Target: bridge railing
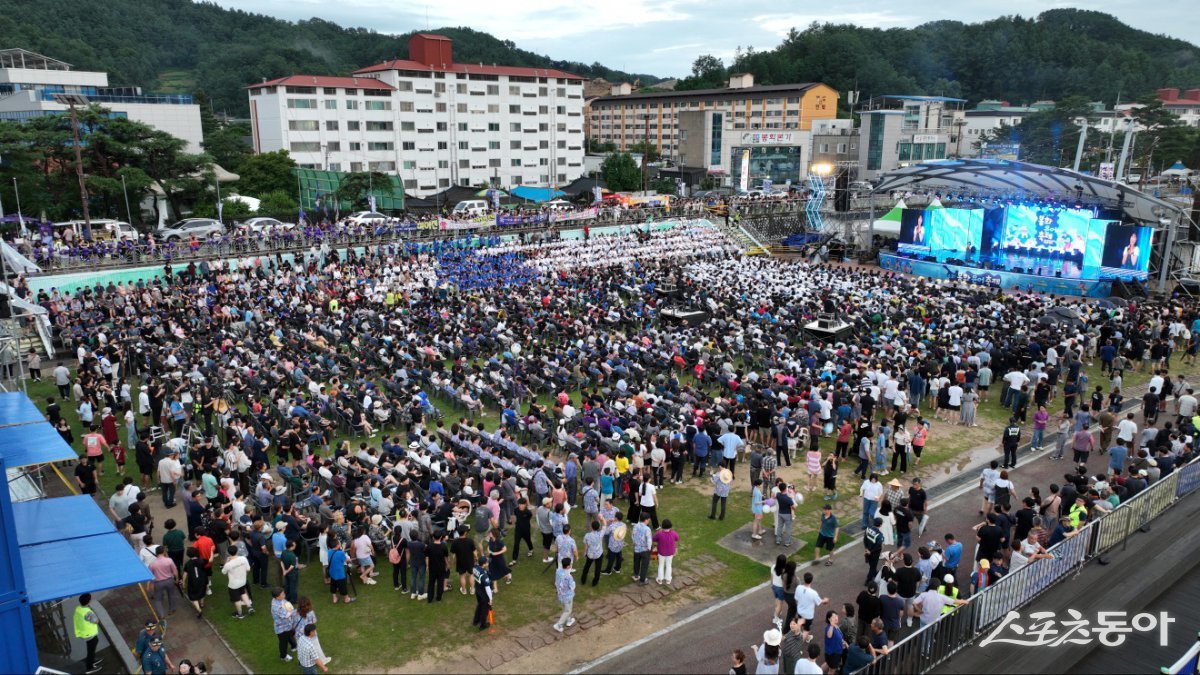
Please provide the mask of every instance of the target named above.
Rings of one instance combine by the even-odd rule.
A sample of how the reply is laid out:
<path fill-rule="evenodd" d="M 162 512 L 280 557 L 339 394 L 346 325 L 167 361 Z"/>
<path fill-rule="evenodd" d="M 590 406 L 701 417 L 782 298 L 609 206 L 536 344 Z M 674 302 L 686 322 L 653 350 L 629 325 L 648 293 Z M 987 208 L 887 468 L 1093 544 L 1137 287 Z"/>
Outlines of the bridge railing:
<path fill-rule="evenodd" d="M 1034 561 L 1006 575 L 971 598 L 969 603 L 920 628 L 892 646 L 888 652 L 873 663 L 857 671 L 855 675 L 895 675 L 928 672 L 996 627 L 1012 613 L 1027 605 L 1044 592 L 1070 579 L 1078 568 L 1094 557 L 1125 543 L 1134 531 L 1148 524 L 1180 500 L 1200 488 L 1200 457 L 1156 482 L 1109 513 L 1089 523 L 1072 536 L 1049 549 L 1052 558 Z"/>

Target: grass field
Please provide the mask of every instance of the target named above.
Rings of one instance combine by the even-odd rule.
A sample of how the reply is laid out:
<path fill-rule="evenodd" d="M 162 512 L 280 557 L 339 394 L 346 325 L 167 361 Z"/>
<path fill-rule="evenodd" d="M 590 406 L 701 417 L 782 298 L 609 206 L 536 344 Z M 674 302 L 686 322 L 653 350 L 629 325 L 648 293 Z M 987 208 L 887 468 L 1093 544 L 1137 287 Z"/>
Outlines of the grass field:
<path fill-rule="evenodd" d="M 195 90 L 195 74 L 189 70 L 177 70 L 166 70 L 158 74 L 157 83 L 157 90 L 163 93 L 190 93 Z"/>
<path fill-rule="evenodd" d="M 408 595 L 393 591 L 385 555 L 379 561 L 381 575 L 376 586 L 358 586 L 359 601 L 351 606 L 331 605 L 315 553 L 310 567 L 301 572 L 300 594 L 312 598 L 321 627 L 321 640 L 328 653 L 337 655 L 337 671 L 372 671 L 428 655 L 431 649 L 448 651 L 470 643 L 478 634 L 470 625 L 475 599 L 458 594 L 456 576 L 442 603 L 428 604 L 410 600 Z M 710 487 L 696 479 L 683 486 L 667 486 L 660 494 L 660 518 L 670 518 L 681 537 L 678 561 L 706 552 L 726 565 L 718 578 L 704 579 L 699 585 L 726 598 L 767 579 L 767 570 L 762 564 L 717 545 L 721 538 L 749 522 L 749 494 L 745 471 L 741 471 L 729 501 L 729 515 L 725 521 L 707 520 Z M 259 614 L 241 621 L 231 618 L 231 606 L 223 591 L 224 579 L 217 578 L 205 613 L 242 658 L 255 672 L 276 672 L 280 669 L 265 591 L 256 593 Z M 522 556 L 509 587 L 502 583 L 494 604 L 501 629 L 512 628 L 536 621 L 549 623 L 557 612 L 552 571 L 544 570 L 539 549 L 532 558 Z M 996 442 L 1009 414 L 998 405 L 999 394 L 993 387 L 993 400 L 979 408 L 979 428 L 969 429 L 936 422 L 923 461 L 923 470 L 956 471 L 955 460 L 975 446 Z M 796 514 L 797 539 L 806 545 L 793 549 L 795 557 L 810 558 L 821 499 L 808 498 Z M 844 462 L 839 473 L 840 496 L 838 510 L 843 522 L 858 510 L 857 482 L 851 474 L 855 462 Z M 627 583 L 632 566 L 631 546 L 626 547 L 624 577 L 603 577 L 597 589 L 581 585 L 577 592 L 576 608 Z M 29 395 L 41 407 L 57 391 L 49 381 L 28 384 Z M 83 434 L 72 404 L 67 403 L 63 411 L 78 438 Z M 119 481 L 110 463 L 101 483 L 106 496 Z M 577 543 L 582 541 L 583 513 L 579 509 L 570 516 Z M 1146 374 L 1126 373 L 1126 390 L 1145 383 Z M 1109 382 L 1094 368 L 1089 369 L 1090 385 Z M 449 418 L 458 418 L 446 401 L 436 401 Z M 499 411 L 489 410 L 488 427 L 494 429 Z"/>

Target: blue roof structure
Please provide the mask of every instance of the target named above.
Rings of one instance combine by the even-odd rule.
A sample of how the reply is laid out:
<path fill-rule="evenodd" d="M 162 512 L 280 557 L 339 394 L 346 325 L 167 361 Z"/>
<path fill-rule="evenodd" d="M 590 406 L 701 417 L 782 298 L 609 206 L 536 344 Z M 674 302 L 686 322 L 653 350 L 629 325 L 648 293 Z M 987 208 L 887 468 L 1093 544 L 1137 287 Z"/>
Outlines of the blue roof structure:
<path fill-rule="evenodd" d="M 551 188 L 538 188 L 527 186 L 516 186 L 510 192 L 511 195 L 519 198 L 540 203 L 565 195 L 562 191 L 555 190 Z"/>
<path fill-rule="evenodd" d="M 966 102 L 966 99 L 938 96 L 908 95 L 882 95 L 876 98 L 904 100 L 942 102 Z"/>
<path fill-rule="evenodd" d="M 0 426 L 0 453 L 4 458 L 7 467 L 12 468 L 60 461 L 78 459 L 78 453 L 67 444 L 56 430 L 46 421 L 40 419 L 40 423 L 15 426 Z"/>
<path fill-rule="evenodd" d="M 45 422 L 45 418 L 42 413 L 24 393 L 18 392 L 0 392 L 0 427 Z"/>
<path fill-rule="evenodd" d="M 63 540 L 106 534 L 115 532 L 114 524 L 88 495 L 76 495 L 68 497 L 14 503 L 12 507 L 13 517 L 19 546 L 24 547 Z"/>
<path fill-rule="evenodd" d="M 88 592 L 93 592 L 151 580 L 152 576 L 122 536 L 110 526 L 110 533 L 21 547 L 20 552 L 29 602 L 34 604 L 52 601 Z"/>

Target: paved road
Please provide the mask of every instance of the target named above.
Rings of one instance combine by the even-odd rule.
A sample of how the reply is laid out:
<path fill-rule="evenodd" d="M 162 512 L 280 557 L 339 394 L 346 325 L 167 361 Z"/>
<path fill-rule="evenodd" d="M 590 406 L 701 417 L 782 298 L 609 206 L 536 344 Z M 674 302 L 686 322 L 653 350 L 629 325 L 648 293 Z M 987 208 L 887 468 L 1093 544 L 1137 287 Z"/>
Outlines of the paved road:
<path fill-rule="evenodd" d="M 583 666 L 582 672 L 642 673 L 647 672 L 674 673 L 717 672 L 727 669 L 732 650 L 740 648 L 748 654 L 748 669 L 753 673 L 754 663 L 751 646 L 762 642 L 762 632 L 772 627 L 774 601 L 769 586 L 764 586 L 729 604 L 654 638 L 635 644 L 627 650 Z M 959 582 L 965 595 L 975 543 L 972 527 L 979 522 L 980 492 L 972 488 L 961 494 L 963 481 L 952 480 L 929 489 L 931 502 L 929 523 L 919 542 L 940 539 L 947 533 L 954 533 L 964 545 L 964 565 L 959 565 Z M 815 575 L 813 588 L 830 600 L 830 606 L 819 608 L 817 626 L 824 627 L 824 610 L 841 608 L 843 603 L 852 603 L 863 588 L 866 570 L 860 537 L 855 537 L 853 545 L 840 553 L 834 567 L 804 567 Z M 1062 483 L 1063 474 L 1073 468 L 1070 460 L 1056 461 L 1048 459 L 1054 443 L 1047 437 L 1046 450 L 1035 454 L 1022 447 L 1017 470 L 1009 472 L 1019 498 L 1026 496 L 1030 486 L 1039 486 L 1043 495 L 1048 494 L 1047 486 L 1052 482 Z M 1093 456 L 1088 464 L 1093 474 L 1107 467 L 1107 456 Z M 977 476 L 983 465 L 976 464 L 963 471 L 970 476 Z M 764 582 L 769 582 L 769 573 L 764 569 Z M 919 541 L 914 536 L 913 556 Z"/>

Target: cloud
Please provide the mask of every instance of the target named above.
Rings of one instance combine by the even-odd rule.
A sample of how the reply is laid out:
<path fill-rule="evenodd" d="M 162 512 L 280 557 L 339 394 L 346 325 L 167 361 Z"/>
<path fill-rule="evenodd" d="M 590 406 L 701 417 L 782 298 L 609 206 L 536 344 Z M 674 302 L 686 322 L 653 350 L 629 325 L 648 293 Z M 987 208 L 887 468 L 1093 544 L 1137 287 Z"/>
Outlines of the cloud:
<path fill-rule="evenodd" d="M 702 43 L 688 43 L 684 44 L 656 48 L 649 51 L 655 54 L 683 50 L 693 50 L 704 45 Z"/>

